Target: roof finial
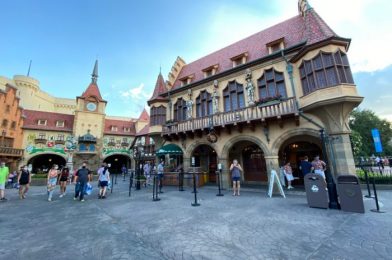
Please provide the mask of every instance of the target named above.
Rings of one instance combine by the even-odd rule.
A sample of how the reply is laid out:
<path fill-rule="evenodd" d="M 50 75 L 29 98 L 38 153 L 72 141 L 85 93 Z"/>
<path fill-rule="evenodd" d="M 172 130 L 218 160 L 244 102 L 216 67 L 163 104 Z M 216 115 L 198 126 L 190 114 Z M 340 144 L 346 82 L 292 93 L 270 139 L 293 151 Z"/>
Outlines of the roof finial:
<path fill-rule="evenodd" d="M 31 59 L 30 61 L 28 70 L 27 75 L 29 77 L 31 67 L 32 61 Z"/>
<path fill-rule="evenodd" d="M 92 83 L 96 83 L 95 84 L 97 83 L 98 73 L 98 60 L 96 60 L 93 71 L 92 76 Z"/>
<path fill-rule="evenodd" d="M 307 0 L 299 0 L 298 3 L 298 10 L 301 16 L 305 16 L 306 15 L 306 11 L 311 10 L 309 9 L 313 9 L 312 8 Z"/>
<path fill-rule="evenodd" d="M 160 66 L 160 75 L 161 73 L 161 64 Z"/>

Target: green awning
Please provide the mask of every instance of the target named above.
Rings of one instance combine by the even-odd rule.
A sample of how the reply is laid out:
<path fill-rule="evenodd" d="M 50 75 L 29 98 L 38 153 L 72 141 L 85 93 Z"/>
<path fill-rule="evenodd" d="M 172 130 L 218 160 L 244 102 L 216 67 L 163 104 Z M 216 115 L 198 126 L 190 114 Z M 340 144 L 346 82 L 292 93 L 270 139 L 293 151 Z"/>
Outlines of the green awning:
<path fill-rule="evenodd" d="M 182 155 L 183 153 L 182 149 L 178 146 L 174 144 L 169 144 L 162 146 L 155 154 L 159 156 L 168 154 L 171 155 Z"/>

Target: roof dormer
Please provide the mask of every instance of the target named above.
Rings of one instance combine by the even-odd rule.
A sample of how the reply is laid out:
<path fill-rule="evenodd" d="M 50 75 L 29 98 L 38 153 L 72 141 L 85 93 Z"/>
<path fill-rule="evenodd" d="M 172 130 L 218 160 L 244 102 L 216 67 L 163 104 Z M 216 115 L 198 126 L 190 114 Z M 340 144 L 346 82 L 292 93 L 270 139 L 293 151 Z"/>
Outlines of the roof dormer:
<path fill-rule="evenodd" d="M 233 62 L 233 68 L 246 63 L 248 59 L 248 52 L 245 52 L 241 54 L 233 57 L 229 59 Z"/>
<path fill-rule="evenodd" d="M 204 78 L 205 78 L 215 75 L 217 73 L 219 66 L 219 64 L 215 64 L 215 65 L 210 66 L 202 70 L 204 74 Z"/>
<path fill-rule="evenodd" d="M 266 44 L 266 46 L 268 49 L 268 53 L 271 54 L 281 50 L 285 48 L 284 39 L 284 37 L 278 39 Z"/>
<path fill-rule="evenodd" d="M 194 74 L 187 76 L 180 79 L 178 80 L 181 82 L 181 86 L 183 86 L 187 85 L 191 83 L 193 78 L 194 78 Z"/>

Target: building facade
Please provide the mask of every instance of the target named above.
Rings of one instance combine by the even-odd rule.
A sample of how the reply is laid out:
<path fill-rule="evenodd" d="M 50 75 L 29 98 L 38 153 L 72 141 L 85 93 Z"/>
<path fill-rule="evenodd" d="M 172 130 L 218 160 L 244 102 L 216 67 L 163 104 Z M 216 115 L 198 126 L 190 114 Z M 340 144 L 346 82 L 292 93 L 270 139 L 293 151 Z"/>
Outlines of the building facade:
<path fill-rule="evenodd" d="M 126 118 L 106 115 L 106 109 L 107 101 L 102 98 L 97 82 L 98 76 L 98 62 L 96 62 L 93 70 L 91 82 L 82 94 L 74 99 L 68 99 L 55 97 L 40 90 L 39 81 L 27 76 L 16 76 L 12 79 L 0 78 L 0 85 L 15 85 L 10 90 L 16 96 L 16 105 L 20 99 L 20 104 L 24 109 L 23 115 L 25 120 L 21 119 L 20 124 L 24 134 L 15 139 L 20 142 L 20 146 L 24 151 L 18 163 L 29 165 L 33 172 L 46 172 L 54 163 L 63 166 L 67 165 L 71 168 L 79 167 L 83 162 L 87 162 L 90 168 L 96 170 L 103 161 L 111 164 L 112 171 L 120 171 L 122 164 L 132 168 L 132 152 L 129 148 L 134 139 L 137 132 L 142 130 L 149 123 L 149 114 L 144 110 L 138 118 Z"/>
<path fill-rule="evenodd" d="M 177 58 L 165 83 L 159 74 L 153 95 L 149 101 L 151 119 L 150 134 L 160 136 L 168 143 L 173 143 L 182 149 L 184 168 L 190 167 L 192 161 L 206 173 L 205 182 L 215 182 L 215 172 L 220 163 L 223 168 L 223 179 L 226 186 L 230 183 L 229 168 L 232 159 L 238 159 L 244 170 L 240 181 L 247 183 L 262 183 L 268 180 L 268 173 L 287 162 L 291 163 L 297 176 L 299 176 L 298 164 L 305 155 L 312 158 L 318 155 L 329 160 L 329 168 L 333 174 L 356 174 L 349 136 L 348 115 L 364 99 L 357 93 L 347 56 L 350 40 L 337 35 L 306 1 L 298 1 L 298 15 L 188 64 L 181 58 Z"/>
<path fill-rule="evenodd" d="M 20 99 L 17 96 L 17 89 L 13 85 L 6 83 L 3 88 L 0 88 L 0 129 L 1 133 L 0 140 L 0 161 L 5 162 L 10 169 L 11 172 L 17 170 L 18 163 L 20 162 L 23 157 L 22 141 L 23 133 L 22 129 L 23 121 L 23 110 L 19 103 L 20 103 Z"/>

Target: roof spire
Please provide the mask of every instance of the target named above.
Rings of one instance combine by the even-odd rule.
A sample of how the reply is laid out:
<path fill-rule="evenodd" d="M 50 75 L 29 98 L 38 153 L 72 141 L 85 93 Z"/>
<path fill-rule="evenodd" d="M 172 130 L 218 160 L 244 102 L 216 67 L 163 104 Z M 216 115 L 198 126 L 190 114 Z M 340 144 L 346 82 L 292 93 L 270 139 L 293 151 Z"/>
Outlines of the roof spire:
<path fill-rule="evenodd" d="M 301 16 L 305 16 L 306 15 L 306 11 L 311 10 L 309 9 L 313 9 L 312 8 L 307 0 L 299 0 L 298 3 L 298 10 Z"/>
<path fill-rule="evenodd" d="M 98 60 L 96 60 L 95 63 L 92 75 L 91 74 L 92 78 L 92 83 L 96 83 L 95 84 L 97 83 L 98 73 Z"/>

